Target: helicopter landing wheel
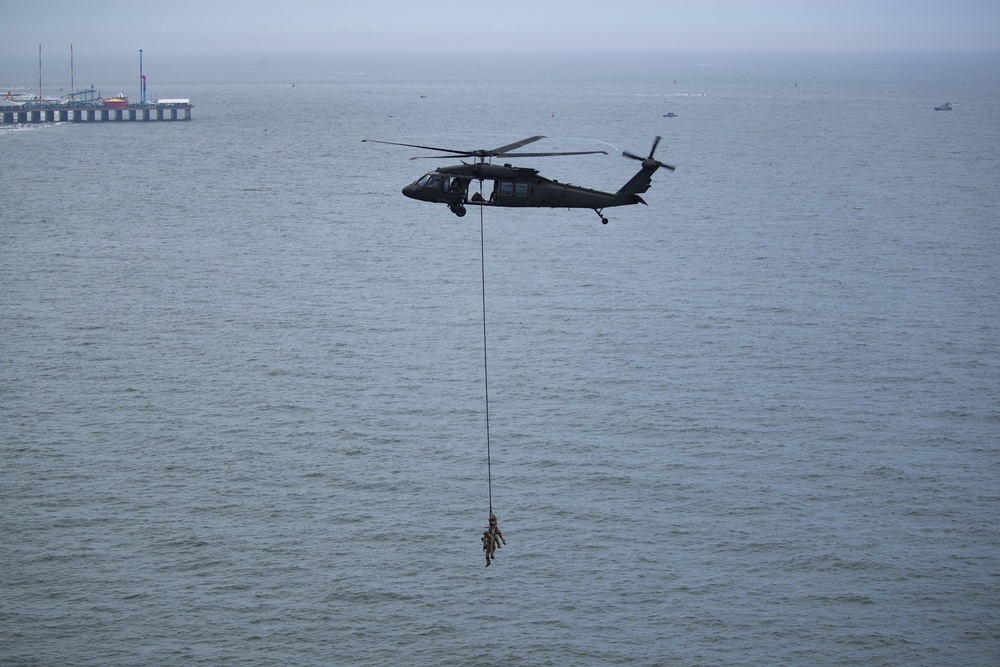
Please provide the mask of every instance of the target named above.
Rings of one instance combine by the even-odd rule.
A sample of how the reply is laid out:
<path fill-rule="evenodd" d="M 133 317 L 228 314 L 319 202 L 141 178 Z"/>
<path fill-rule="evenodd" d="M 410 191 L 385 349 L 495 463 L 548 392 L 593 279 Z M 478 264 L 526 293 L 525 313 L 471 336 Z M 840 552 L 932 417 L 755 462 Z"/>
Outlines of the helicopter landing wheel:
<path fill-rule="evenodd" d="M 460 204 L 455 205 L 449 205 L 449 209 L 458 217 L 462 217 L 466 215 L 466 208 Z"/>
<path fill-rule="evenodd" d="M 609 221 L 607 217 L 603 216 L 602 211 L 598 209 L 594 209 L 596 214 L 600 217 L 602 224 L 603 224 L 607 225 Z"/>

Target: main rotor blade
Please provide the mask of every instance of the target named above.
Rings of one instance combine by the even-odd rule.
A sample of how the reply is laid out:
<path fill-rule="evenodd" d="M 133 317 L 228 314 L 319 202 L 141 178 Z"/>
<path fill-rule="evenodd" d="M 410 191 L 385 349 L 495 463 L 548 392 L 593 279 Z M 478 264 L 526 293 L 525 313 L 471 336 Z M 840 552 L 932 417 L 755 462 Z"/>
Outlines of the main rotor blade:
<path fill-rule="evenodd" d="M 420 159 L 464 158 L 478 158 L 482 159 L 494 157 L 535 157 L 581 155 L 594 154 L 607 154 L 606 151 L 545 152 L 535 153 L 511 153 L 511 151 L 544 138 L 542 134 L 490 150 L 484 149 L 469 151 L 396 142 L 366 139 L 362 141 L 422 149 L 445 153 L 444 155 L 410 157 L 411 160 Z"/>
<path fill-rule="evenodd" d="M 435 159 L 442 160 L 440 159 L 458 158 L 483 157 L 482 153 L 478 152 L 466 152 L 464 153 L 452 153 L 444 155 L 436 155 L 414 156 L 409 158 L 410 160 L 427 159 Z"/>
<path fill-rule="evenodd" d="M 370 142 L 409 147 L 424 149 L 455 154 L 455 155 L 468 156 L 476 155 L 478 152 L 471 152 L 454 149 L 449 149 L 404 143 L 366 139 L 361 142 Z"/>
<path fill-rule="evenodd" d="M 600 154 L 607 155 L 607 151 L 597 151 L 556 152 L 522 153 L 514 153 L 484 154 L 480 152 L 470 153 L 456 153 L 442 156 L 438 155 L 434 156 L 421 156 L 411 157 L 410 160 L 421 159 L 464 158 L 465 157 L 503 157 L 526 158 L 557 156 L 566 156 L 579 155 Z M 642 158 L 636 158 L 641 160 Z"/>
<path fill-rule="evenodd" d="M 366 139 L 361 141 L 416 148 L 440 152 L 449 154 L 442 157 L 452 157 L 456 158 L 467 157 L 477 157 L 481 158 L 502 156 L 511 151 L 544 138 L 543 136 L 539 135 L 490 150 L 485 149 L 473 150 L 462 150 L 412 144 L 379 140 L 372 140 Z M 410 159 L 417 159 L 434 157 L 439 158 L 443 156 L 421 156 Z"/>
<path fill-rule="evenodd" d="M 606 151 L 599 150 L 597 151 L 556 152 L 532 153 L 504 153 L 499 155 L 499 157 L 535 157 L 558 156 L 583 155 L 592 154 L 602 154 L 607 155 Z"/>
<path fill-rule="evenodd" d="M 538 135 L 510 144 L 494 149 L 491 151 L 480 151 L 483 153 L 494 156 L 500 156 L 530 143 L 532 143 L 544 138 L 542 135 Z"/>

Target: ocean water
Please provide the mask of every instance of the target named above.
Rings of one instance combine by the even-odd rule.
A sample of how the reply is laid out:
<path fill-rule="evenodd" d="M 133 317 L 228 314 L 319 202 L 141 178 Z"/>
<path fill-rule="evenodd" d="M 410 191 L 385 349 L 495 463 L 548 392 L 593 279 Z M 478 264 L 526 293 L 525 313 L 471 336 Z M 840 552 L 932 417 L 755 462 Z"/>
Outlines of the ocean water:
<path fill-rule="evenodd" d="M 12 665 L 996 665 L 1000 659 L 1000 65 L 994 56 L 664 54 L 595 55 L 446 54 L 175 60 L 163 68 L 147 58 L 151 95 L 193 99 L 189 123 L 58 125 L 0 136 L 4 168 L 0 193 L 0 663 Z M 403 198 L 400 188 L 446 160 L 408 160 L 422 151 L 361 142 L 370 138 L 463 149 L 491 148 L 539 133 L 538 150 L 608 150 L 610 155 L 523 160 L 547 177 L 614 191 L 638 168 L 621 150 L 643 153 L 662 134 L 657 157 L 678 169 L 656 173 L 644 206 L 608 209 L 606 227 L 591 211 L 490 209 L 458 219 L 445 208 Z M 486 569 L 478 541 L 491 499 L 508 543 Z M 105 92 L 131 91 L 132 73 L 109 67 L 88 73 Z M 489 467 L 483 353 L 484 300 L 489 380 Z M 30 82 L 34 73 L 3 69 L 0 83 Z"/>

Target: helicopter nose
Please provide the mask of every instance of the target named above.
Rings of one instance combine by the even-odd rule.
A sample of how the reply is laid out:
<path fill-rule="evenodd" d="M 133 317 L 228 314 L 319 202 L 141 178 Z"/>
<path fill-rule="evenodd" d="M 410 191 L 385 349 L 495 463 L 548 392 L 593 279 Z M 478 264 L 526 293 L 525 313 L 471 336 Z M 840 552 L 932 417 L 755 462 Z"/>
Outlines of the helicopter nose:
<path fill-rule="evenodd" d="M 416 183 L 412 183 L 402 188 L 402 194 L 410 198 L 415 198 L 416 187 Z"/>

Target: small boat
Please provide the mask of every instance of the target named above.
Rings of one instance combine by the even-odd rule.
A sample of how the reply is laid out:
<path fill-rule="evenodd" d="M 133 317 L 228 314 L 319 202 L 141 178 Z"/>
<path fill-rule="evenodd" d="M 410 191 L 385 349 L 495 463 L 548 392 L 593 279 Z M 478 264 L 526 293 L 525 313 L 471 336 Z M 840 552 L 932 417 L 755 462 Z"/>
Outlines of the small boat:
<path fill-rule="evenodd" d="M 946 102 L 941 105 L 933 107 L 935 111 L 945 111 L 954 109 L 951 102 Z"/>
<path fill-rule="evenodd" d="M 668 117 L 670 118 L 677 117 L 677 114 L 673 112 L 669 112 L 666 114 L 664 114 L 664 117 Z"/>
<path fill-rule="evenodd" d="M 129 102 L 126 96 L 119 94 L 118 96 L 106 99 L 102 102 L 106 108 L 124 108 L 128 106 Z"/>

